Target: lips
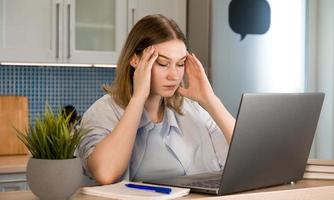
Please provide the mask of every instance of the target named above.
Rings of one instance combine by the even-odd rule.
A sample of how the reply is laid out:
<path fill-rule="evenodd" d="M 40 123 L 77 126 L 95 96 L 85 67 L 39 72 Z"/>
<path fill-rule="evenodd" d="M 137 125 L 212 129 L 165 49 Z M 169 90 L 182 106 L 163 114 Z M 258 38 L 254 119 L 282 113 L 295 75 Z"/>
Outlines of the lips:
<path fill-rule="evenodd" d="M 176 89 L 177 85 L 166 85 L 164 86 L 163 87 L 170 90 Z"/>

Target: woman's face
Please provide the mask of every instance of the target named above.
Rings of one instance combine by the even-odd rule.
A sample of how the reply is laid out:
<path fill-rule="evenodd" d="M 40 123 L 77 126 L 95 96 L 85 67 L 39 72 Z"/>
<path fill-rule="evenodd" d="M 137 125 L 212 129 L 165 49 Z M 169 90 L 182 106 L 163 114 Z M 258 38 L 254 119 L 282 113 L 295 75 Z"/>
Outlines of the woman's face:
<path fill-rule="evenodd" d="M 165 42 L 154 45 L 155 50 L 158 54 L 158 57 L 154 63 L 152 68 L 151 85 L 151 95 L 156 95 L 164 97 L 169 97 L 173 96 L 178 87 L 182 81 L 184 73 L 184 66 L 186 58 L 187 52 L 186 47 L 183 41 L 175 39 L 170 41 Z"/>

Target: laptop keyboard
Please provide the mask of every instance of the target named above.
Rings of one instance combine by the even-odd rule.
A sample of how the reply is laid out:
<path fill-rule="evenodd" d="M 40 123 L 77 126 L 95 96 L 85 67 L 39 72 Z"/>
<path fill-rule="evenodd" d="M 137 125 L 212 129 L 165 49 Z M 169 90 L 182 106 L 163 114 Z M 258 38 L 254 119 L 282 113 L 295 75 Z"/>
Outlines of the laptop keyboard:
<path fill-rule="evenodd" d="M 207 180 L 202 180 L 189 183 L 183 185 L 188 186 L 198 187 L 209 188 L 219 188 L 221 180 L 222 179 L 211 179 Z"/>

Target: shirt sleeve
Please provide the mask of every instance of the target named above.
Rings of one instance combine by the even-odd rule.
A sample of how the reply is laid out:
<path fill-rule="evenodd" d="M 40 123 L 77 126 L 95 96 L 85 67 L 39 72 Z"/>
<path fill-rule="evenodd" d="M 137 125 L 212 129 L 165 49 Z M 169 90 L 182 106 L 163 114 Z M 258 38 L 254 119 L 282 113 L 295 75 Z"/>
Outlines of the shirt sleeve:
<path fill-rule="evenodd" d="M 225 137 L 225 136 L 208 112 L 197 103 L 194 102 L 196 110 L 199 112 L 199 116 L 201 117 L 204 122 L 210 136 L 217 159 L 221 169 L 223 169 L 225 164 L 229 147 L 229 146 Z"/>
<path fill-rule="evenodd" d="M 92 174 L 89 171 L 87 165 L 87 160 L 91 154 L 94 150 L 97 144 L 105 138 L 115 127 L 119 121 L 120 116 L 119 109 L 112 100 L 111 96 L 104 96 L 93 104 L 84 114 L 81 123 L 81 127 L 85 129 L 89 129 L 90 131 L 83 139 L 79 145 L 77 153 L 81 160 L 85 175 L 86 175 L 90 178 L 93 178 Z"/>

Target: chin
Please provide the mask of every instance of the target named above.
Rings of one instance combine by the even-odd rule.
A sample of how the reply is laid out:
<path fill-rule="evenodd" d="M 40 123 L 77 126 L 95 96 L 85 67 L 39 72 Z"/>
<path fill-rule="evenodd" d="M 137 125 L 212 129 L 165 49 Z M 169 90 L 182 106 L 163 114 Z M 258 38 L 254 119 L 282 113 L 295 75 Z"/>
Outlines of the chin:
<path fill-rule="evenodd" d="M 160 96 L 168 98 L 168 97 L 172 97 L 175 93 L 175 91 L 171 92 L 164 92 L 160 93 Z"/>

